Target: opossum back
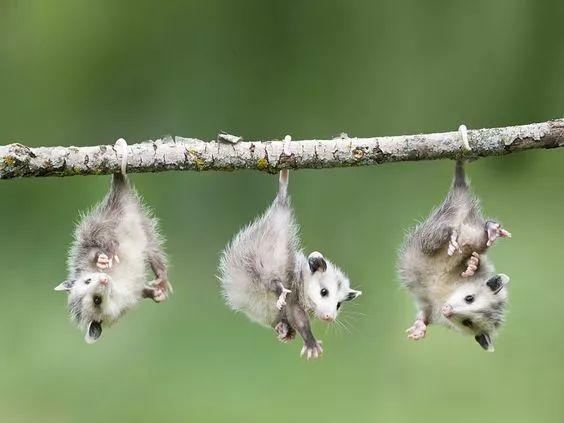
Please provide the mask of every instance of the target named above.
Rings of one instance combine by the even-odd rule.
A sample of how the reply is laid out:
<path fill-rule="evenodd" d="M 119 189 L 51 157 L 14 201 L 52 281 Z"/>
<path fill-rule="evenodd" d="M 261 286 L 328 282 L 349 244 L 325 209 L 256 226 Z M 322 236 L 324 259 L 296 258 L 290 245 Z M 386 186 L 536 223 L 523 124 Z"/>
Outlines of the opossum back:
<path fill-rule="evenodd" d="M 285 284 L 294 268 L 295 254 L 298 247 L 297 226 L 294 220 L 292 208 L 287 204 L 281 204 L 275 201 L 264 214 L 239 232 L 223 252 L 220 261 L 220 279 L 224 296 L 229 306 L 234 309 L 243 311 L 258 316 L 248 316 L 257 321 L 260 315 L 274 308 L 275 297 L 269 289 L 272 281 L 278 280 Z M 263 307 L 263 303 L 265 309 L 261 311 L 255 309 Z"/>
<path fill-rule="evenodd" d="M 416 227 L 411 229 L 406 235 L 404 241 L 399 250 L 397 264 L 397 271 L 401 284 L 410 289 L 414 288 L 421 280 L 421 275 L 419 270 L 425 265 L 426 259 L 422 253 L 421 249 L 418 245 L 419 240 L 418 235 L 422 225 L 420 222 Z"/>

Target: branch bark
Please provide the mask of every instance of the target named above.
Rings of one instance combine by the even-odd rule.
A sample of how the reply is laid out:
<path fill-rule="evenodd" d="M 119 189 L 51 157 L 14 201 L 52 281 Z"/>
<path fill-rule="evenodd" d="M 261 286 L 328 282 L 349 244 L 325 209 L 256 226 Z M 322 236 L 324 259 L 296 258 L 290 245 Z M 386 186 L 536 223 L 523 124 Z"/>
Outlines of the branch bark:
<path fill-rule="evenodd" d="M 218 141 L 205 142 L 201 140 L 181 137 L 158 139 L 130 145 L 127 169 L 129 173 L 144 172 L 158 172 L 170 170 L 212 170 L 227 171 L 239 169 L 250 169 L 273 172 L 286 168 L 298 169 L 307 168 L 326 168 L 373 165 L 393 162 L 440 159 L 473 158 L 507 154 L 523 150 L 564 147 L 564 118 L 546 122 L 500 128 L 469 130 L 468 135 L 471 151 L 465 151 L 460 135 L 457 131 L 441 133 L 367 138 L 351 138 L 345 135 L 331 140 L 310 140 L 292 141 L 286 154 L 283 150 L 283 141 L 241 141 L 234 144 Z M 64 176 L 110 174 L 120 171 L 120 157 L 118 151 L 111 145 L 83 147 L 42 147 L 32 148 L 19 144 L 12 144 L 0 147 L 0 179 L 37 176 Z"/>

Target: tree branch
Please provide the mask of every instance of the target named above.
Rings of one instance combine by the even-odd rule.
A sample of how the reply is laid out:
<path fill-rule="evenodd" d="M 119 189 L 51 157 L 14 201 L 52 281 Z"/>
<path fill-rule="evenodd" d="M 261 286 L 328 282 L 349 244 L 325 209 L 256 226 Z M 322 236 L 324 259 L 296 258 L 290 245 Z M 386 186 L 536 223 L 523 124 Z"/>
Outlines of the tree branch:
<path fill-rule="evenodd" d="M 274 172 L 284 168 L 325 168 L 372 165 L 391 162 L 456 158 L 475 158 L 496 155 L 501 155 L 523 150 L 564 147 L 564 118 L 542 123 L 501 128 L 470 130 L 468 135 L 471 152 L 465 151 L 458 131 L 442 133 L 368 138 L 350 138 L 344 134 L 340 137 L 329 140 L 313 140 L 291 141 L 287 155 L 283 151 L 283 141 L 226 142 L 222 137 L 219 141 L 206 142 L 196 139 L 172 137 L 129 145 L 128 172 L 157 172 L 169 170 L 221 170 L 251 169 Z M 120 157 L 112 145 L 85 147 L 42 147 L 32 148 L 19 144 L 11 144 L 6 146 L 0 146 L 0 179 L 36 176 L 64 176 L 109 174 L 120 171 Z"/>

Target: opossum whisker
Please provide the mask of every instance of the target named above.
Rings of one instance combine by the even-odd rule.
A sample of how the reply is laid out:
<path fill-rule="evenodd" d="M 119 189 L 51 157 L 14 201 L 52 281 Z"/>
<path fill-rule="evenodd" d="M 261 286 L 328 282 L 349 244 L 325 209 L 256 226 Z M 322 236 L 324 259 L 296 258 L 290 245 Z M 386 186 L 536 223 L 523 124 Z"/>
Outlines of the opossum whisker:
<path fill-rule="evenodd" d="M 343 319 L 343 322 L 347 324 L 345 325 L 348 325 L 350 331 L 352 332 L 356 332 L 358 333 L 359 331 L 357 327 L 355 327 L 354 323 L 355 323 L 354 321 L 347 319 Z"/>
<path fill-rule="evenodd" d="M 335 322 L 339 324 L 346 332 L 350 334 L 351 332 L 350 330 L 345 324 L 342 320 L 338 319 L 336 319 Z"/>

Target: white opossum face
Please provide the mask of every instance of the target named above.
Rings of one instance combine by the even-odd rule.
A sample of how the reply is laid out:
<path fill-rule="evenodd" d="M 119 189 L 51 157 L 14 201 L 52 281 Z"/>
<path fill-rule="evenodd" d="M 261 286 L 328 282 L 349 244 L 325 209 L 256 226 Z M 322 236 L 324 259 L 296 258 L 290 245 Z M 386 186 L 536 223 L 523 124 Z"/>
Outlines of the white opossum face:
<path fill-rule="evenodd" d="M 464 283 L 454 292 L 443 306 L 441 312 L 452 326 L 466 333 L 474 335 L 476 340 L 486 351 L 494 351 L 491 335 L 503 322 L 507 301 L 507 289 L 503 289 L 509 281 L 508 275 L 500 274 L 483 281 L 476 281 Z"/>
<path fill-rule="evenodd" d="M 308 298 L 313 307 L 313 311 L 318 318 L 330 322 L 336 319 L 340 309 L 342 302 L 352 300 L 359 296 L 362 292 L 351 289 L 349 280 L 343 272 L 329 261 L 325 259 L 321 253 L 317 252 L 312 252 L 308 258 L 309 268 L 310 272 L 305 277 L 305 291 Z"/>
<path fill-rule="evenodd" d="M 57 286 L 55 290 L 68 292 L 68 306 L 71 319 L 77 326 L 86 331 L 84 340 L 88 343 L 93 343 L 97 341 L 102 333 L 102 323 L 106 326 L 113 324 L 130 306 L 128 299 L 117 289 L 111 277 L 105 273 L 97 272 L 86 273 L 75 279 L 70 281 L 66 281 Z"/>

